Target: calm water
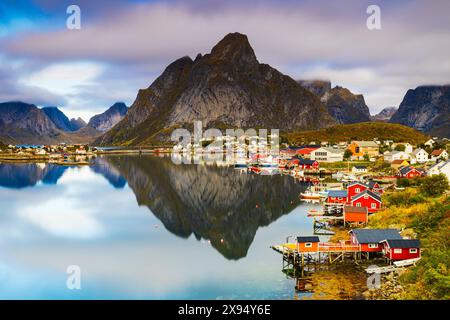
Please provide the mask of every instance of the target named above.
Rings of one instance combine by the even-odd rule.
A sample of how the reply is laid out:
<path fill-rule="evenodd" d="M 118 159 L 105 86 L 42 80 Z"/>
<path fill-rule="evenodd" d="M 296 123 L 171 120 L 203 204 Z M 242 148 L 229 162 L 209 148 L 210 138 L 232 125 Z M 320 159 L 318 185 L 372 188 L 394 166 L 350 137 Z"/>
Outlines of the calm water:
<path fill-rule="evenodd" d="M 168 299 L 288 299 L 308 297 L 310 293 L 299 293 L 295 291 L 296 281 L 282 274 L 281 256 L 270 249 L 270 245 L 282 243 L 287 235 L 312 235 L 312 220 L 305 215 L 311 206 L 298 202 L 298 194 L 306 187 L 288 176 L 266 176 L 241 174 L 233 168 L 199 165 L 174 165 L 170 159 L 151 156 L 105 156 L 97 159 L 95 166 L 67 167 L 39 164 L 0 164 L 0 298 L 77 299 L 93 298 Z M 66 286 L 67 275 L 66 270 L 69 265 L 78 265 L 81 269 L 81 290 L 68 290 Z"/>

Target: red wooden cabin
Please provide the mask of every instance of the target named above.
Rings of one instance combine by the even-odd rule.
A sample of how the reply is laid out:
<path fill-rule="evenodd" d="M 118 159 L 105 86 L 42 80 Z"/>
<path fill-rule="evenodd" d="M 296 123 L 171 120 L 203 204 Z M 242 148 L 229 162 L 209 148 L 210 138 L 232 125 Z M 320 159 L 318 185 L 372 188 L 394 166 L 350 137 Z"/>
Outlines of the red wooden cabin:
<path fill-rule="evenodd" d="M 411 179 L 413 178 L 422 176 L 423 172 L 412 166 L 407 166 L 400 168 L 397 175 L 398 177 L 403 178 Z"/>
<path fill-rule="evenodd" d="M 394 240 L 390 239 L 380 241 L 380 245 L 382 248 L 383 255 L 390 260 L 404 260 L 409 259 L 420 258 L 421 254 L 420 249 L 420 241 L 415 239 L 396 239 Z"/>
<path fill-rule="evenodd" d="M 380 194 L 373 192 L 369 190 L 366 190 L 356 195 L 351 198 L 350 203 L 352 206 L 359 207 L 367 207 L 369 213 L 373 213 L 378 211 L 381 207 L 382 202 Z"/>
<path fill-rule="evenodd" d="M 367 223 L 368 221 L 368 211 L 367 207 L 355 207 L 346 205 L 343 210 L 344 224 L 349 223 Z"/>
<path fill-rule="evenodd" d="M 380 194 L 383 194 L 384 190 L 383 189 L 377 182 L 373 181 L 369 181 L 367 185 L 368 185 L 368 189 L 371 191 L 376 192 Z"/>
<path fill-rule="evenodd" d="M 401 240 L 402 238 L 398 230 L 396 229 L 353 229 L 349 231 L 350 237 L 350 241 L 352 245 L 360 245 L 362 252 L 382 252 L 382 247 L 379 242 L 386 239 Z"/>
<path fill-rule="evenodd" d="M 318 251 L 319 241 L 319 237 L 317 236 L 300 236 L 298 237 L 297 238 L 297 248 L 299 252 L 316 252 Z"/>
<path fill-rule="evenodd" d="M 328 203 L 332 203 L 345 204 L 347 201 L 347 191 L 345 190 L 329 190 L 328 193 L 326 202 Z"/>
<path fill-rule="evenodd" d="M 368 187 L 366 184 L 359 182 L 353 182 L 347 186 L 347 201 L 350 202 L 352 197 L 358 194 L 359 194 L 369 188 Z"/>

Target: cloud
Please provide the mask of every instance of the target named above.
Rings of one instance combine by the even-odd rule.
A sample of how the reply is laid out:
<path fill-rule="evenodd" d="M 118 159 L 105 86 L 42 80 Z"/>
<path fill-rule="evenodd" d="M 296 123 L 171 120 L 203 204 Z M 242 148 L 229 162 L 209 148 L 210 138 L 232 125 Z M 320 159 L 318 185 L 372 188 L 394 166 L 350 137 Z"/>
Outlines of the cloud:
<path fill-rule="evenodd" d="M 370 31 L 366 27 L 368 1 L 349 1 L 333 3 L 326 1 L 286 1 L 282 5 L 274 1 L 254 1 L 250 3 L 209 1 L 150 3 L 126 3 L 117 1 L 104 8 L 81 3 L 82 17 L 82 30 L 68 30 L 63 27 L 17 34 L 6 38 L 4 49 L 7 56 L 28 60 L 37 60 L 49 64 L 82 61 L 100 63 L 106 67 L 97 78 L 97 84 L 79 83 L 78 104 L 71 109 L 99 108 L 112 103 L 114 99 L 132 101 L 138 89 L 149 85 L 168 63 L 184 55 L 195 56 L 198 52 L 205 53 L 227 33 L 237 31 L 246 33 L 260 61 L 270 64 L 295 78 L 315 77 L 320 76 L 364 95 L 372 110 L 377 110 L 387 105 L 398 105 L 408 88 L 427 83 L 441 84 L 447 82 L 450 66 L 448 60 L 450 53 L 450 21 L 447 16 L 450 6 L 449 1 L 435 1 L 428 3 L 417 1 L 380 2 L 382 18 L 382 30 Z M 115 98 L 107 101 L 108 94 Z"/>

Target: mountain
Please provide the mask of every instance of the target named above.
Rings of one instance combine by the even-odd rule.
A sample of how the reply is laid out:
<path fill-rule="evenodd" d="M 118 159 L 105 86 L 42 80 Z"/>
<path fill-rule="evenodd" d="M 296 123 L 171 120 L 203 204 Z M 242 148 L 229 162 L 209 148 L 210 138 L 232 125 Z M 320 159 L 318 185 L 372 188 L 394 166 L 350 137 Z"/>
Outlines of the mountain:
<path fill-rule="evenodd" d="M 397 108 L 395 107 L 387 107 L 378 113 L 378 114 L 371 116 L 372 121 L 377 121 L 388 122 L 391 118 L 393 114 L 397 111 Z"/>
<path fill-rule="evenodd" d="M 81 118 L 68 120 L 70 119 L 60 110 L 56 107 L 44 107 L 42 109 L 47 116 L 55 125 L 59 129 L 68 132 L 76 131 L 85 126 L 87 124 Z"/>
<path fill-rule="evenodd" d="M 369 109 L 365 102 L 363 95 L 357 94 L 353 94 L 349 89 L 338 86 L 331 88 L 331 82 L 323 80 L 298 80 L 297 82 L 303 87 L 319 97 L 322 103 L 325 104 L 329 114 L 340 124 L 345 124 L 362 122 L 366 122 L 371 120 Z"/>
<path fill-rule="evenodd" d="M 104 113 L 96 115 L 92 117 L 87 125 L 101 132 L 105 132 L 109 130 L 121 120 L 122 120 L 128 111 L 128 107 L 122 102 L 117 102 L 104 112 Z"/>
<path fill-rule="evenodd" d="M 170 64 L 158 78 L 146 89 L 141 89 L 125 117 L 109 131 L 95 141 L 96 144 L 109 145 L 142 145 L 169 141 L 172 130 L 178 127 L 191 128 L 194 120 L 202 120 L 204 127 L 226 128 L 255 128 L 278 129 L 286 131 L 324 128 L 335 123 L 317 97 L 301 86 L 294 80 L 266 64 L 260 64 L 246 36 L 238 33 L 226 35 L 207 55 L 197 55 L 195 61 L 188 57 L 183 57 Z"/>
<path fill-rule="evenodd" d="M 62 142 L 71 143 L 87 143 L 93 140 L 93 136 L 80 134 L 77 132 L 67 132 L 57 126 L 64 127 L 65 122 L 62 111 L 52 109 L 45 111 L 36 107 L 35 105 L 17 101 L 11 102 L 0 103 L 0 139 L 6 143 L 19 144 L 57 144 Z M 58 125 L 45 113 L 49 112 Z"/>
<path fill-rule="evenodd" d="M 70 121 L 71 128 L 74 129 L 71 131 L 76 131 L 86 126 L 87 124 L 82 118 L 78 117 L 77 119 L 73 118 Z"/>
<path fill-rule="evenodd" d="M 298 83 L 303 87 L 310 91 L 314 94 L 321 98 L 323 95 L 331 90 L 331 82 L 326 80 L 297 80 Z"/>
<path fill-rule="evenodd" d="M 390 122 L 399 123 L 409 126 L 421 131 L 434 135 L 442 137 L 450 137 L 450 85 L 436 86 L 420 86 L 415 89 L 408 90 L 396 113 L 391 117 Z"/>
<path fill-rule="evenodd" d="M 423 143 L 429 139 L 429 136 L 412 128 L 398 124 L 382 122 L 362 122 L 364 123 L 346 124 L 338 125 L 324 129 L 313 131 L 309 131 L 289 133 L 283 136 L 285 137 L 291 145 L 298 145 L 312 142 L 325 141 L 332 143 L 337 143 L 342 141 L 361 140 L 371 140 L 375 139 L 384 140 L 393 140 L 396 142 L 402 142 L 407 141 L 413 144 L 418 144 Z"/>

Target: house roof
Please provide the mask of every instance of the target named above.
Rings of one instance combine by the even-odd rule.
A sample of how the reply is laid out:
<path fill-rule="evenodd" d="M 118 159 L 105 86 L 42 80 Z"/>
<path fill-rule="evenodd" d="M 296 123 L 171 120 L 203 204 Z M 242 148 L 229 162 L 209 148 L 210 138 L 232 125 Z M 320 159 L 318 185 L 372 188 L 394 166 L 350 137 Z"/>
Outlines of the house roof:
<path fill-rule="evenodd" d="M 317 236 L 301 236 L 297 237 L 297 242 L 303 243 L 308 242 L 319 242 L 319 237 Z"/>
<path fill-rule="evenodd" d="M 378 149 L 378 144 L 376 142 L 372 141 L 352 141 L 352 143 L 354 143 L 358 145 L 360 147 L 377 147 Z"/>
<path fill-rule="evenodd" d="M 391 248 L 419 248 L 420 246 L 420 241 L 416 239 L 386 239 L 379 242 L 383 242 L 386 241 Z"/>
<path fill-rule="evenodd" d="M 370 180 L 367 184 L 370 189 L 373 189 L 377 183 L 377 182 Z"/>
<path fill-rule="evenodd" d="M 347 197 L 347 190 L 329 190 L 328 193 L 328 197 L 343 197 L 341 198 Z"/>
<path fill-rule="evenodd" d="M 337 154 L 346 152 L 342 149 L 326 147 L 321 147 L 323 148 L 320 148 L 313 151 L 322 150 L 324 150 L 331 153 L 335 153 Z"/>
<path fill-rule="evenodd" d="M 416 170 L 416 168 L 412 166 L 406 166 L 401 168 L 400 167 L 399 172 L 404 175 L 413 170 Z"/>
<path fill-rule="evenodd" d="M 436 149 L 438 150 L 433 150 L 431 154 L 431 155 L 436 156 L 440 156 L 443 152 L 445 150 L 441 149 Z"/>
<path fill-rule="evenodd" d="M 408 162 L 407 160 L 397 159 L 395 160 L 394 160 L 390 163 L 395 164 L 401 164 L 406 161 L 407 164 Z"/>
<path fill-rule="evenodd" d="M 445 166 L 450 164 L 450 160 L 443 162 L 439 162 L 431 166 L 428 170 L 433 170 L 431 169 L 437 168 L 439 170 Z"/>
<path fill-rule="evenodd" d="M 306 165 L 312 165 L 317 162 L 314 160 L 299 158 L 299 164 Z"/>
<path fill-rule="evenodd" d="M 306 155 L 311 153 L 313 151 L 319 148 L 311 148 L 307 147 L 309 148 L 303 148 L 296 150 L 296 154 Z"/>
<path fill-rule="evenodd" d="M 356 181 L 354 181 L 352 182 L 351 183 L 347 185 L 347 188 L 352 186 L 355 185 L 360 185 L 365 187 L 369 187 L 364 183 Z"/>
<path fill-rule="evenodd" d="M 368 167 L 366 166 L 353 166 L 357 169 L 365 169 Z"/>
<path fill-rule="evenodd" d="M 367 189 L 356 195 L 351 198 L 352 201 L 357 199 L 367 194 L 367 195 L 380 202 L 381 202 L 381 196 L 377 193 L 371 191 Z"/>
<path fill-rule="evenodd" d="M 346 205 L 345 207 L 344 205 L 344 212 L 347 213 L 368 213 L 368 208 L 366 207 L 358 207 Z"/>
<path fill-rule="evenodd" d="M 419 152 L 425 152 L 428 156 L 428 153 L 424 150 L 420 148 L 415 150 L 412 152 L 412 155 L 416 156 Z"/>
<path fill-rule="evenodd" d="M 354 229 L 350 230 L 355 236 L 358 242 L 362 244 L 371 243 L 379 243 L 379 242 L 387 239 L 392 240 L 401 240 L 402 238 L 397 229 Z"/>

